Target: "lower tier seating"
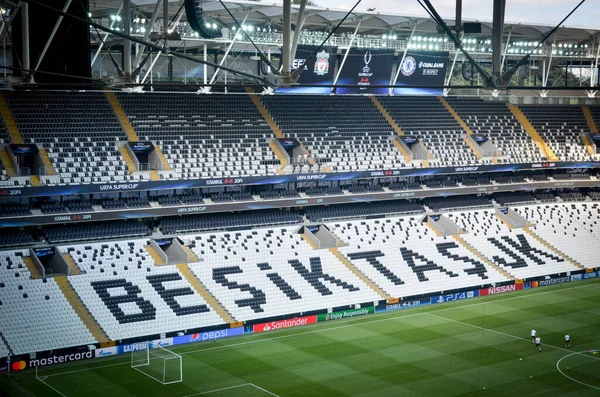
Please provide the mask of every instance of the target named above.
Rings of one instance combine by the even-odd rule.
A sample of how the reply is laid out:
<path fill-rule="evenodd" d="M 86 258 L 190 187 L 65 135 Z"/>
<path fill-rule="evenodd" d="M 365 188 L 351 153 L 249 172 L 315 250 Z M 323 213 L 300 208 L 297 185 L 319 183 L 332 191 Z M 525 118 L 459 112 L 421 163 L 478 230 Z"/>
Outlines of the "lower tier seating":
<path fill-rule="evenodd" d="M 88 344 L 95 343 L 94 338 L 74 311 L 56 283 L 54 279 L 30 279 L 31 275 L 22 258 L 29 255 L 28 250 L 0 251 L 0 331 L 15 355 Z"/>

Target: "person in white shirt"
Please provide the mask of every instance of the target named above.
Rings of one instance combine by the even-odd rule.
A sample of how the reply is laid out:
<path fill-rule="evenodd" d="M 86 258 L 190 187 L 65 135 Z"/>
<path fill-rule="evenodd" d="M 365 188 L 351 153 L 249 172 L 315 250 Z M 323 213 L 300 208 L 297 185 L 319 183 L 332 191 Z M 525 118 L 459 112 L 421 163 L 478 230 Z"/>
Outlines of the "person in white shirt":
<path fill-rule="evenodd" d="M 536 329 L 532 329 L 531 332 L 532 344 L 534 344 L 536 336 L 536 331 L 537 333 Z"/>
<path fill-rule="evenodd" d="M 571 347 L 570 340 L 570 335 L 567 333 L 565 336 L 565 347 Z"/>
<path fill-rule="evenodd" d="M 540 337 L 536 337 L 535 340 L 536 350 L 540 351 L 540 352 L 542 351 L 541 344 L 541 339 Z"/>

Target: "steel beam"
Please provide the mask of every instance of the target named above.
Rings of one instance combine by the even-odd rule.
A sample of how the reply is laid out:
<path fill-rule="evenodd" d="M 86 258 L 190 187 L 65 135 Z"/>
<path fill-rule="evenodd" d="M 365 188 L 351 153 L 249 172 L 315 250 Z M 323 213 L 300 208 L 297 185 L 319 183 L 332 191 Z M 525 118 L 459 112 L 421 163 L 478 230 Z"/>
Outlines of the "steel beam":
<path fill-rule="evenodd" d="M 166 40 L 167 33 L 168 35 L 169 19 L 169 9 L 168 0 L 164 0 L 163 3 L 163 36 Z"/>
<path fill-rule="evenodd" d="M 123 44 L 123 67 L 125 75 L 130 76 L 132 71 L 131 64 L 131 40 L 125 37 Z M 125 33 L 131 36 L 131 0 L 123 0 L 123 15 L 122 19 Z"/>
<path fill-rule="evenodd" d="M 29 29 L 29 4 L 24 3 L 21 8 L 22 30 L 22 66 L 23 70 L 30 70 L 30 52 Z"/>
<path fill-rule="evenodd" d="M 308 0 L 301 0 L 300 7 L 298 14 L 293 40 L 291 48 L 291 57 L 295 57 L 296 52 L 300 34 L 304 24 L 305 20 L 305 7 Z"/>
<path fill-rule="evenodd" d="M 357 25 L 349 43 L 348 48 L 345 53 L 333 83 L 334 86 L 336 85 L 340 75 L 342 71 L 351 48 L 353 43 L 361 24 L 362 20 L 359 19 Z M 335 87 L 332 87 L 332 93 L 335 88 Z"/>
<path fill-rule="evenodd" d="M 110 33 L 107 32 L 99 45 L 99 46 L 93 58 L 91 64 L 92 68 L 94 64 L 100 53 L 105 41 L 106 41 Z M 112 30 L 116 21 L 116 19 L 112 20 L 110 26 L 108 28 Z M 122 3 L 118 10 L 116 16 L 119 16 L 122 10 L 123 6 Z"/>
<path fill-rule="evenodd" d="M 282 25 L 283 33 L 282 60 L 282 75 L 289 76 L 291 71 L 291 44 L 290 40 L 291 36 L 291 0 L 283 0 L 283 27 Z"/>
<path fill-rule="evenodd" d="M 152 28 L 158 16 L 161 6 L 163 0 L 157 0 L 153 13 L 150 19 L 148 24 L 148 28 L 144 34 L 144 41 L 148 41 Z M 137 54 L 133 63 L 134 67 L 138 67 L 146 47 L 145 45 L 140 45 L 139 50 Z M 169 0 L 164 0 L 167 1 Z"/>
<path fill-rule="evenodd" d="M 402 65 L 404 61 L 408 51 L 408 47 L 411 41 L 417 27 L 418 23 L 415 23 L 415 24 L 407 41 L 403 55 L 398 65 L 395 76 L 392 82 L 392 85 L 395 86 L 401 70 Z M 394 93 L 393 92 L 393 88 L 390 88 L 390 94 Z"/>
<path fill-rule="evenodd" d="M 512 29 L 510 29 L 508 34 L 507 41 L 505 45 L 504 52 L 503 52 L 500 70 L 501 74 L 503 69 L 506 57 L 511 37 L 512 31 Z"/>
<path fill-rule="evenodd" d="M 63 15 L 59 15 L 59 16 L 47 41 L 33 69 L 35 72 L 38 69 L 51 43 L 54 38 L 57 31 L 63 19 Z M 62 10 L 63 12 L 67 12 L 72 0 L 67 0 Z"/>
<path fill-rule="evenodd" d="M 219 66 L 222 66 L 227 58 L 228 55 L 235 42 L 238 35 L 236 34 L 233 38 L 226 51 L 220 63 L 219 62 Z M 216 69 L 210 81 L 209 85 L 213 86 L 212 85 L 216 78 L 220 69 Z M 250 13 L 251 12 L 247 12 L 241 24 L 242 25 L 244 25 Z M 210 87 L 208 87 L 207 90 L 210 91 Z"/>
<path fill-rule="evenodd" d="M 504 13 L 506 0 L 494 0 L 493 7 L 493 26 L 492 49 L 492 73 L 496 79 L 500 80 L 501 66 L 502 46 L 504 23 Z"/>

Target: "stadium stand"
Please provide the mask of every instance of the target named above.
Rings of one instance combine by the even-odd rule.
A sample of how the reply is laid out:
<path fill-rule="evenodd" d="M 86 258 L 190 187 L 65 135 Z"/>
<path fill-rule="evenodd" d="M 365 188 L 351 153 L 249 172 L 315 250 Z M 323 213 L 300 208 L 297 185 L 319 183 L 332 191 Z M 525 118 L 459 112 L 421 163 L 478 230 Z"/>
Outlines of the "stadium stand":
<path fill-rule="evenodd" d="M 413 296 L 433 292 L 483 285 L 507 280 L 504 276 L 480 261 L 476 260 L 468 250 L 449 237 L 439 237 L 430 229 L 414 217 L 408 217 L 355 221 L 329 225 L 333 232 L 349 245 L 338 249 L 363 273 L 378 286 L 392 296 L 399 297 Z"/>
<path fill-rule="evenodd" d="M 34 244 L 34 240 L 30 234 L 26 232 L 18 230 L 12 230 L 7 229 L 0 231 L 0 247 L 10 247 L 25 246 L 29 245 Z"/>
<path fill-rule="evenodd" d="M 558 204 L 518 207 L 514 209 L 528 220 L 535 223 L 534 232 L 552 246 L 562 252 L 568 253 L 568 255 L 580 264 L 588 268 L 596 267 L 598 263 L 598 255 L 597 251 L 600 240 L 600 228 L 598 222 L 600 214 L 600 203 L 574 203 L 572 204 Z"/>
<path fill-rule="evenodd" d="M 377 97 L 381 103 L 406 135 L 413 135 L 420 139 L 427 148 L 433 155 L 435 159 L 428 162 L 431 167 L 442 166 L 473 165 L 491 161 L 479 161 L 474 153 L 468 146 L 462 138 L 466 133 L 438 99 L 439 98 L 426 96 L 412 97 L 401 96 L 385 97 Z"/>
<path fill-rule="evenodd" d="M 326 250 L 316 251 L 296 233 L 288 228 L 270 228 L 234 233 L 218 233 L 209 235 L 183 236 L 183 240 L 196 240 L 192 250 L 200 258 L 205 260 L 201 263 L 193 263 L 188 266 L 219 302 L 223 304 L 237 321 L 243 321 L 280 315 L 305 312 L 326 307 L 337 307 L 377 300 L 381 298 L 339 261 L 333 254 Z"/>
<path fill-rule="evenodd" d="M 161 93 L 149 93 L 139 94 L 117 93 L 117 96 L 137 134 L 143 140 L 152 141 L 160 147 L 168 162 L 180 178 L 190 178 L 265 175 L 274 173 L 279 162 L 268 146 L 269 141 L 274 135 L 249 97 L 245 95 L 172 95 Z"/>
<path fill-rule="evenodd" d="M 76 224 L 72 225 L 50 226 L 44 229 L 43 233 L 47 241 L 53 243 L 61 243 L 73 241 L 84 241 L 105 239 L 131 237 L 138 236 L 146 236 L 152 233 L 145 224 L 136 222 L 114 221 L 108 222 Z"/>
<path fill-rule="evenodd" d="M 0 202 L 0 217 L 4 217 L 23 216 L 31 215 L 31 212 L 29 206 L 25 204 L 16 203 L 12 202 Z"/>
<path fill-rule="evenodd" d="M 179 330 L 206 327 L 222 323 L 222 319 L 208 307 L 203 298 L 193 291 L 174 266 L 157 266 L 144 248 L 148 243 L 145 239 L 105 243 L 94 243 L 60 247 L 60 252 L 69 252 L 84 274 L 69 277 L 70 282 L 92 315 L 111 340 L 116 340 Z M 127 299 L 126 293 L 140 293 L 143 298 L 137 301 Z M 177 290 L 176 298 L 169 294 Z"/>
<path fill-rule="evenodd" d="M 306 210 L 306 215 L 310 220 L 315 221 L 361 217 L 371 215 L 401 214 L 406 213 L 420 213 L 425 211 L 420 203 L 406 200 L 375 202 L 369 205 L 356 203 L 332 205 L 325 207 L 320 206 L 314 207 L 308 207 Z"/>
<path fill-rule="evenodd" d="M 509 110 L 504 102 L 494 102 L 476 98 L 450 97 L 446 99 L 474 133 L 482 134 L 490 139 L 502 155 L 498 160 L 505 163 L 531 163 L 546 160 L 541 152 Z"/>
<path fill-rule="evenodd" d="M 582 133 L 588 132 L 588 127 L 582 110 L 580 106 L 532 105 L 522 105 L 520 108 L 528 119 L 559 159 L 566 161 L 585 161 L 591 159 L 581 138 Z"/>
<path fill-rule="evenodd" d="M 310 95 L 301 96 L 262 96 L 261 100 L 268 109 L 273 118 L 286 136 L 295 138 L 305 145 L 311 156 L 335 171 L 343 171 L 399 168 L 406 165 L 403 155 L 394 147 L 391 139 L 396 133 L 368 97 L 348 96 L 340 96 L 334 97 Z"/>
<path fill-rule="evenodd" d="M 468 233 L 461 235 L 464 240 L 495 264 L 516 278 L 526 278 L 577 270 L 577 267 L 565 259 L 522 229 L 509 229 L 500 219 L 496 217 L 493 210 L 475 210 L 458 212 L 447 214 L 451 220 Z"/>
<path fill-rule="evenodd" d="M 482 196 L 478 196 L 466 195 L 468 196 L 452 197 L 432 197 L 424 200 L 425 204 L 433 210 L 436 211 L 460 208 L 466 208 L 471 207 L 471 208 L 492 206 L 489 198 Z"/>
<path fill-rule="evenodd" d="M 192 215 L 184 217 L 169 217 L 161 219 L 160 229 L 165 234 L 170 234 L 201 231 L 258 226 L 284 224 L 295 224 L 301 222 L 302 218 L 300 214 L 292 211 L 266 210 L 259 210 L 255 211 L 239 213 L 226 213 L 199 215 Z"/>
<path fill-rule="evenodd" d="M 15 91 L 5 93 L 9 105 L 25 143 L 41 144 L 46 150 L 55 170 L 60 175 L 58 180 L 45 176 L 40 177 L 45 184 L 62 183 L 72 184 L 112 182 L 132 180 L 134 176 L 130 174 L 118 149 L 118 144 L 128 141 L 121 126 L 105 98 L 104 94 L 99 92 L 45 92 Z M 89 153 L 95 154 L 92 158 Z"/>
<path fill-rule="evenodd" d="M 44 279 L 31 279 L 31 274 L 22 259 L 29 254 L 26 250 L 0 251 L 0 326 L 2 334 L 11 348 L 14 354 L 21 354 L 91 344 L 96 342 L 84 324 L 73 310 L 53 278 Z"/>

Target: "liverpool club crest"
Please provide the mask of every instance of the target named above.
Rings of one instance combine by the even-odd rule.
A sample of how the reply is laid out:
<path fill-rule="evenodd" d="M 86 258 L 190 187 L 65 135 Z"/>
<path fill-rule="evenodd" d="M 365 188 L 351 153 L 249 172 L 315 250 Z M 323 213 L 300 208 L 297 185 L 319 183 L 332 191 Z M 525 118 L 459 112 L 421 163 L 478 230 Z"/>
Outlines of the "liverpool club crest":
<path fill-rule="evenodd" d="M 325 51 L 322 51 L 316 54 L 316 61 L 314 67 L 314 73 L 321 76 L 327 74 L 329 70 L 329 57 L 330 57 L 329 53 Z"/>

